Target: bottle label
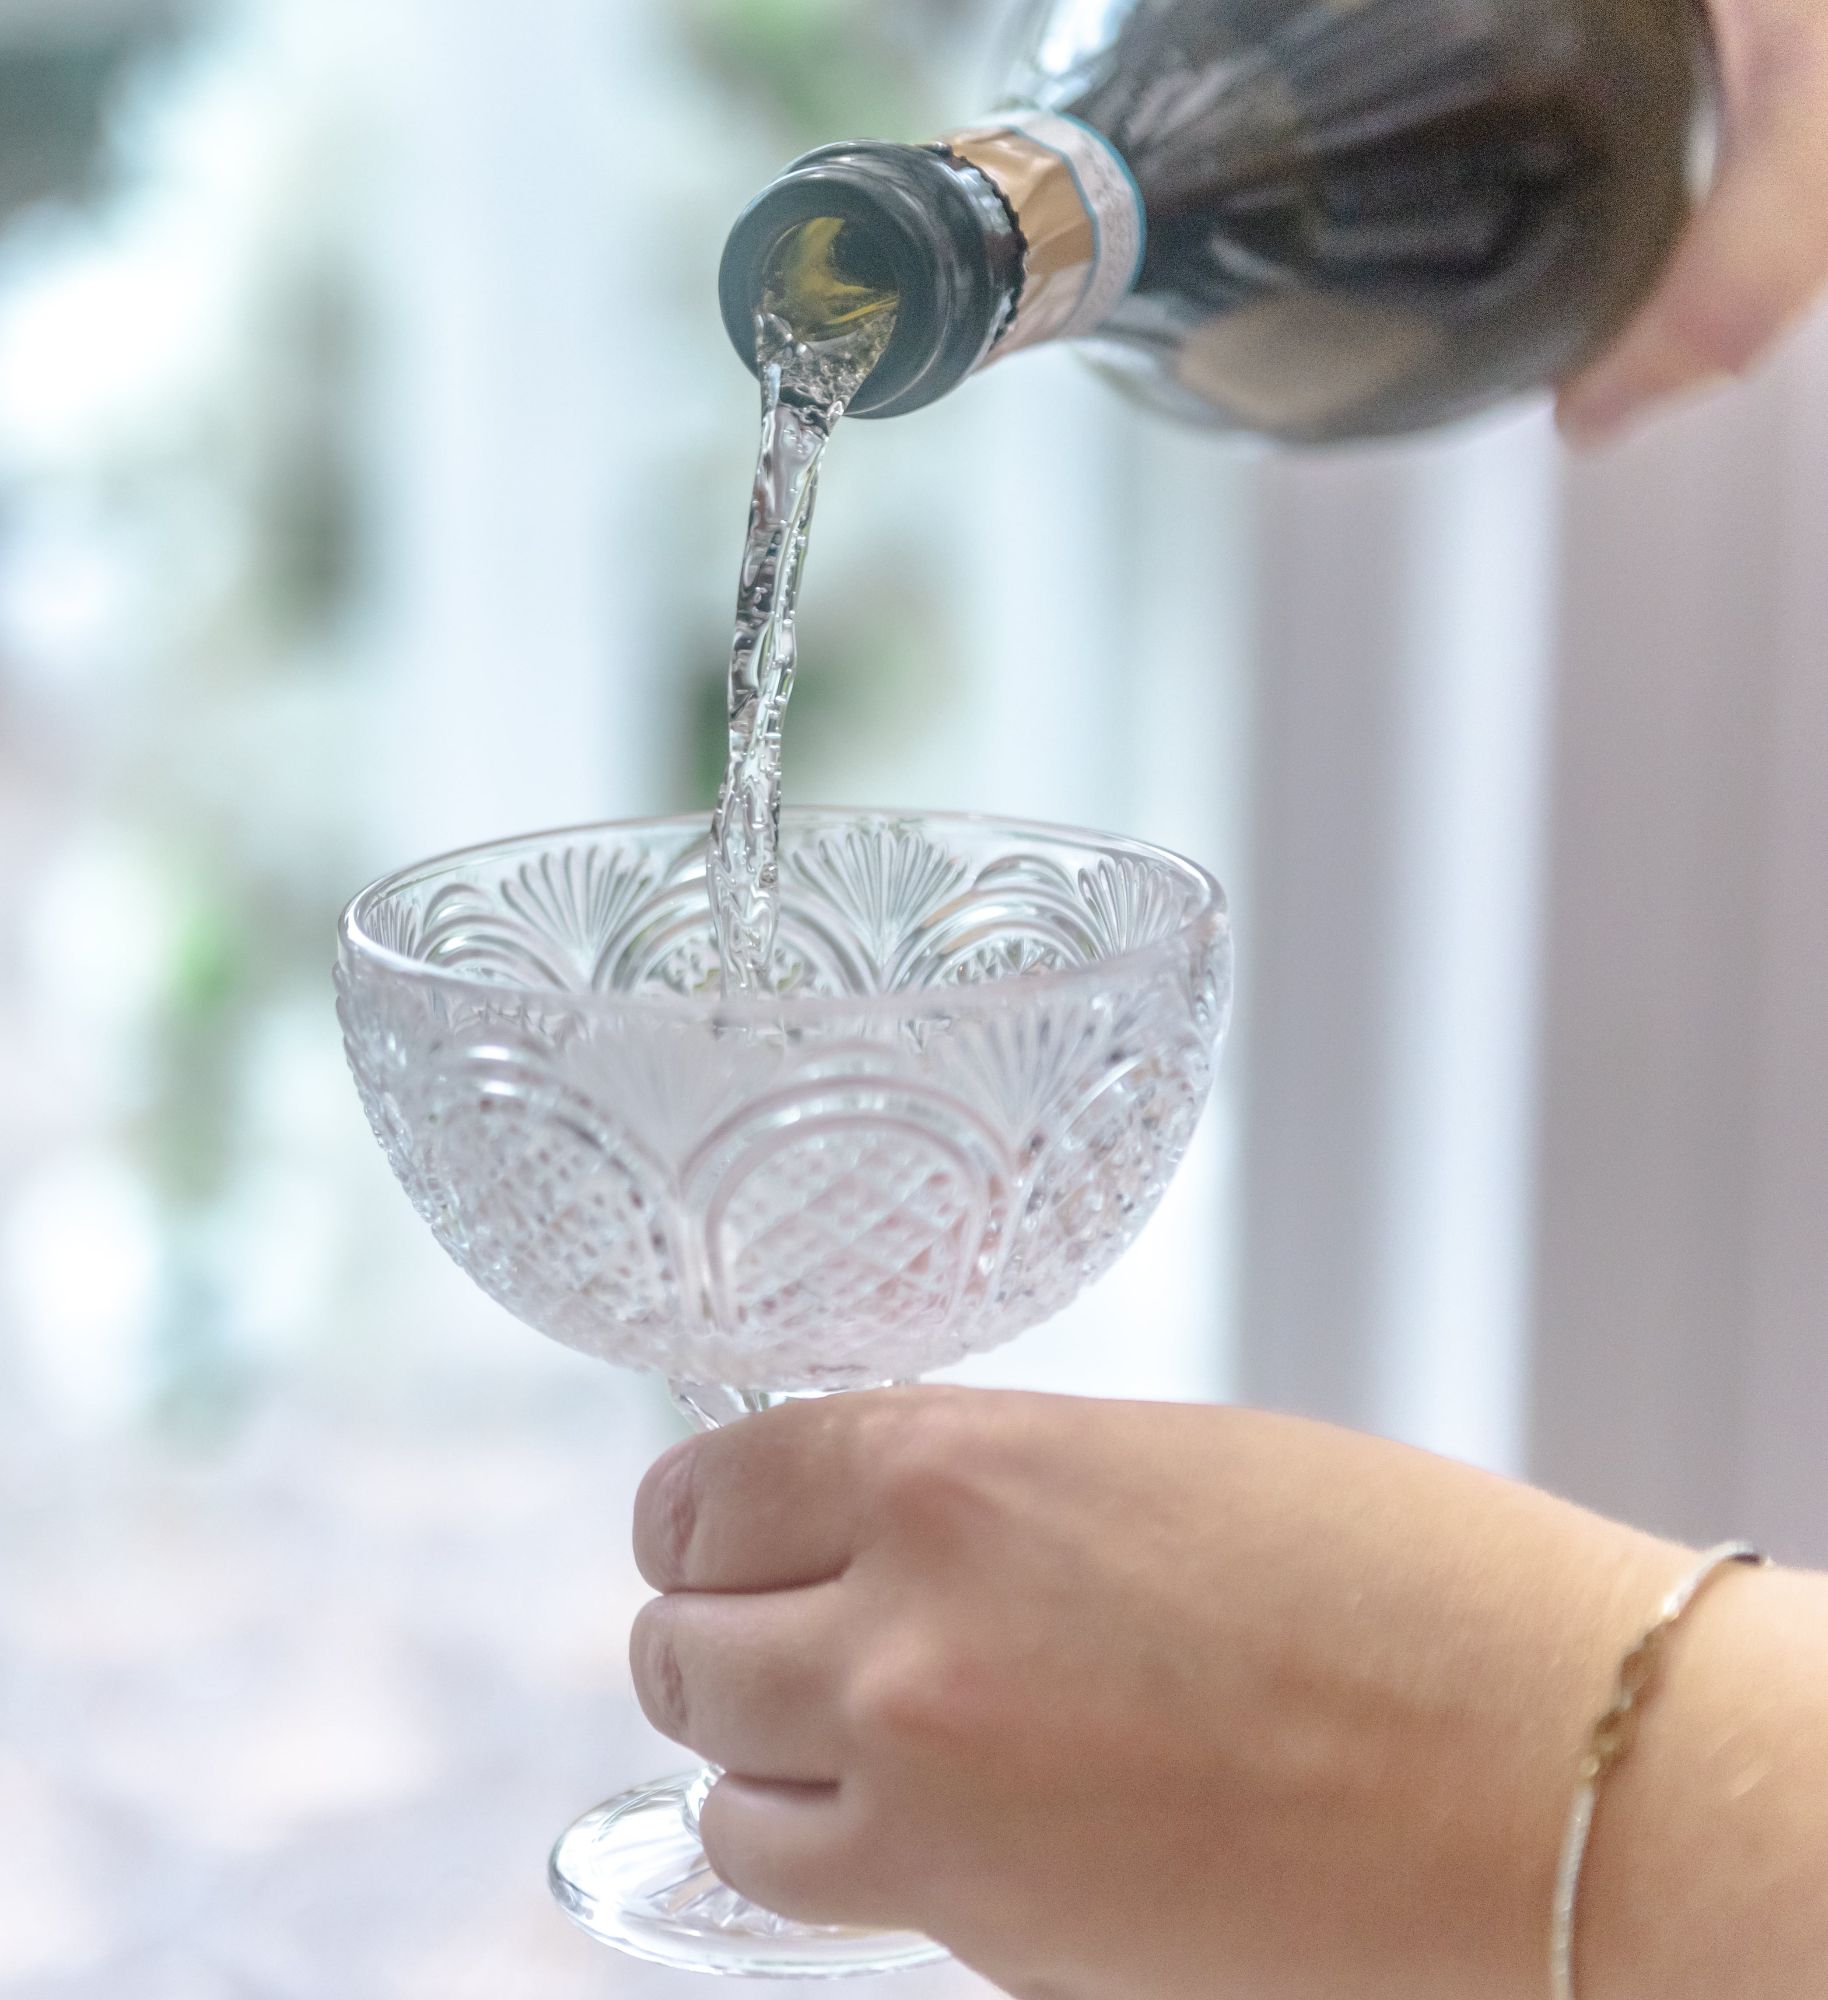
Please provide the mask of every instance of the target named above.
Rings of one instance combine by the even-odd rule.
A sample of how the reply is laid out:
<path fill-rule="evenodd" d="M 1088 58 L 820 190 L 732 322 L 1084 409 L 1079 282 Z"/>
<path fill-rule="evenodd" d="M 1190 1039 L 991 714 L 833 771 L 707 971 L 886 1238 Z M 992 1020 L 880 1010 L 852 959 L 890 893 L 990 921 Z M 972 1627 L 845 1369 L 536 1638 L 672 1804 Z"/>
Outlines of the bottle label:
<path fill-rule="evenodd" d="M 1141 272 L 1147 223 L 1141 193 L 1124 159 L 1104 136 L 1075 118 L 1036 109 L 1014 109 L 988 124 L 948 135 L 942 145 L 990 178 L 1016 217 L 1026 245 L 1024 288 L 1014 317 L 993 351 L 1001 355 L 1043 341 L 1084 337 L 1101 328 L 1131 292 Z"/>

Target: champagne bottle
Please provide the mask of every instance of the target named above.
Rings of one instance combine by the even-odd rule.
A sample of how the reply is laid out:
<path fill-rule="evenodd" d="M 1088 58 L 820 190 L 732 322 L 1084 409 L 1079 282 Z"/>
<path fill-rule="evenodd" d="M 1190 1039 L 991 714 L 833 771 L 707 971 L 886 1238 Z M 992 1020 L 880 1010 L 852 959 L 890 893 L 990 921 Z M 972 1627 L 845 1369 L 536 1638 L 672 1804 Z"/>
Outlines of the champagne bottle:
<path fill-rule="evenodd" d="M 922 147 L 867 141 L 827 146 L 793 163 L 738 219 L 723 260 L 720 300 L 732 341 L 753 367 L 758 310 L 776 314 L 810 342 L 893 308 L 893 337 L 850 408 L 859 416 L 899 416 L 947 394 L 989 361 L 1047 340 L 1081 340 L 1106 372 L 1171 413 L 1302 443 L 1416 432 L 1565 377 L 1618 332 L 1663 270 L 1707 177 L 1717 107 L 1712 45 L 1694 0 L 1047 0 L 1023 23 L 1010 102 L 993 116 Z"/>

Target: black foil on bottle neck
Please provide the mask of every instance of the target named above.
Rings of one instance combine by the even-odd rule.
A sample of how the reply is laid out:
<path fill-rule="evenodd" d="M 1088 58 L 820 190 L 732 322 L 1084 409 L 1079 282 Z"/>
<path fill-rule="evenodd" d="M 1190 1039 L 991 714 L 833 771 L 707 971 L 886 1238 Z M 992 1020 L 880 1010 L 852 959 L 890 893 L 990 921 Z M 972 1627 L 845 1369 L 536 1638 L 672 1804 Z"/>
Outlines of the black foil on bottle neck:
<path fill-rule="evenodd" d="M 874 418 L 906 414 L 939 399 L 965 380 L 986 357 L 1022 284 L 1022 246 L 1019 231 L 995 188 L 976 169 L 938 150 L 865 141 L 824 147 L 795 162 L 743 212 L 729 237 L 719 278 L 722 312 L 732 343 L 747 366 L 756 369 L 755 318 L 773 258 L 784 237 L 806 222 L 833 216 L 859 228 L 893 272 L 900 299 L 896 327 L 881 361 L 852 401 L 849 414 Z"/>

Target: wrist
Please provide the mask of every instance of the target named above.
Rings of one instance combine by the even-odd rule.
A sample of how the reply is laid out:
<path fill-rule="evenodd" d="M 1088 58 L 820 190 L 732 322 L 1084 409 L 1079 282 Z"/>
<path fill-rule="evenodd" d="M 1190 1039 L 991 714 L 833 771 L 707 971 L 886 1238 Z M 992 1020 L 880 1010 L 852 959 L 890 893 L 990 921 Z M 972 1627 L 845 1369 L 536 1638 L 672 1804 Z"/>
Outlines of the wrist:
<path fill-rule="evenodd" d="M 1585 1748 L 1617 1678 L 1619 1663 L 1691 1559 L 1684 1551 L 1559 1502 L 1519 1493 L 1509 1527 L 1495 1514 L 1481 1543 L 1490 1565 L 1485 1584 L 1462 1601 L 1465 1632 L 1479 1635 L 1454 1653 L 1472 1737 L 1430 1720 L 1406 1753 L 1413 1773 L 1429 1790 L 1423 1813 L 1443 1834 L 1444 1872 L 1431 1899 L 1429 1965 L 1411 1992 L 1430 1996 L 1476 1992 L 1493 2000 L 1547 2000 L 1549 1917 L 1558 1862 Z"/>
<path fill-rule="evenodd" d="M 1822 1987 L 1828 1940 L 1815 1874 L 1828 1826 L 1821 1795 L 1828 1784 L 1828 1747 L 1824 1747 L 1819 1690 L 1809 1685 L 1806 1662 L 1822 1660 L 1828 1610 L 1821 1580 L 1782 1572 L 1741 1570 L 1724 1574 L 1675 1635 L 1631 1753 L 1608 1778 L 1593 1833 L 1580 1914 L 1581 2000 L 1785 2000 Z"/>
<path fill-rule="evenodd" d="M 1540 1657 L 1546 1669 L 1537 1684 L 1543 1753 L 1534 1774 L 1527 1854 L 1518 1871 L 1528 1876 L 1529 1923 L 1516 1990 L 1534 2000 L 1560 1989 L 1551 1973 L 1551 1916 L 1567 1892 L 1561 1877 L 1574 1813 L 1600 1718 L 1619 1696 L 1622 1667 L 1676 1587 L 1697 1569 L 1698 1553 L 1592 1516 L 1581 1515 L 1585 1562 L 1570 1560 L 1553 1572 L 1554 1610 L 1544 1620 L 1547 1643 Z M 1590 1922 L 1586 1869 L 1581 1870 L 1576 1948 L 1580 1967 L 1579 2000 L 1592 2000 L 1586 1940 Z M 1608 1773 L 1597 1785 L 1603 1816 L 1611 1820 L 1610 1792 L 1620 1773 Z"/>

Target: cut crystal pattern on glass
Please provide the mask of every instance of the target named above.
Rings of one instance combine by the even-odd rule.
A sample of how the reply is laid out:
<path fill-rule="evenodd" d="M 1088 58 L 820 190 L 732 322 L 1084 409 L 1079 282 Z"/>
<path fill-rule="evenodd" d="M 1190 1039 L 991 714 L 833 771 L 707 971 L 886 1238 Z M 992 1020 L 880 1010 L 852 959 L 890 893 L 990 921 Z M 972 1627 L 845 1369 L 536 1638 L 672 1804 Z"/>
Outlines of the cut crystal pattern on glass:
<path fill-rule="evenodd" d="M 1223 896 L 1197 868 L 1135 843 L 986 821 L 803 811 L 784 815 L 772 990 L 725 993 L 709 908 L 703 826 L 667 821 L 511 842 L 413 869 L 360 896 L 344 918 L 336 985 L 349 1058 L 369 1119 L 400 1181 L 439 1242 L 487 1293 L 530 1325 L 585 1352 L 671 1377 L 680 1406 L 707 1427 L 760 1411 L 782 1397 L 904 1380 L 1015 1336 L 1063 1308 L 1135 1240 L 1183 1157 L 1209 1093 L 1230 1006 L 1230 943 Z M 584 1929 L 634 1956 L 706 1972 L 816 1977 L 887 1971 L 943 1955 L 925 1938 L 798 1925 L 760 1909 L 716 1879 L 697 1835 L 697 1810 L 712 1780 L 706 1772 L 638 1788 L 584 1816 L 559 1840 L 549 1868 L 555 1896 Z"/>
<path fill-rule="evenodd" d="M 704 834 L 685 821 L 589 831 L 481 850 L 399 876 L 358 899 L 345 921 L 337 982 L 349 1058 L 371 1123 L 407 1193 L 448 1252 L 493 1298 L 551 1337 L 618 1363 L 745 1390 L 829 1389 L 914 1376 L 1016 1335 L 1057 1311 L 1120 1256 L 1159 1203 L 1208 1097 L 1229 1003 L 1229 934 L 1222 897 L 1197 869 L 1132 843 L 973 821 L 807 812 L 784 820 L 780 991 L 724 1002 L 704 891 Z"/>

